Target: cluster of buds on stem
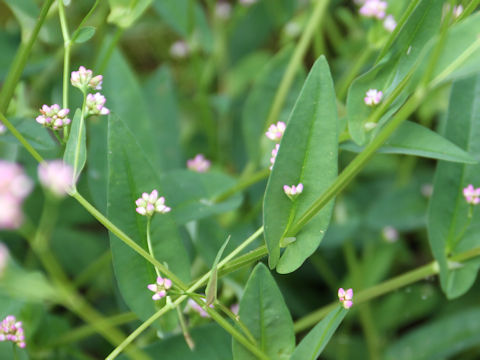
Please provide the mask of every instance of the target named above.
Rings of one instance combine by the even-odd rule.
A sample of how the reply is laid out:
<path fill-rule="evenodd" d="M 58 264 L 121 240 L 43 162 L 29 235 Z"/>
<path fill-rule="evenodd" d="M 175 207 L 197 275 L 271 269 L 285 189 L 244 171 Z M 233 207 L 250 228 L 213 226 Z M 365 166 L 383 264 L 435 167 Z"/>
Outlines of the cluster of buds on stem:
<path fill-rule="evenodd" d="M 72 85 L 80 89 L 86 96 L 86 104 L 87 115 L 106 115 L 110 113 L 110 110 L 104 106 L 106 101 L 106 98 L 98 92 L 94 94 L 88 94 L 90 90 L 101 90 L 102 87 L 103 77 L 102 75 L 93 76 L 92 70 L 87 69 L 81 65 L 78 71 L 73 71 L 71 74 L 71 81 Z"/>
<path fill-rule="evenodd" d="M 152 284 L 150 284 L 146 287 L 155 294 L 151 298 L 156 301 L 161 299 L 167 295 L 167 291 L 172 287 L 172 282 L 171 280 L 167 278 L 163 278 L 159 276 L 156 280 L 156 283 Z"/>
<path fill-rule="evenodd" d="M 480 188 L 475 189 L 473 185 L 469 184 L 466 188 L 463 189 L 463 194 L 468 204 L 477 205 L 480 201 Z"/>
<path fill-rule="evenodd" d="M 161 197 L 158 196 L 158 190 L 153 190 L 150 194 L 146 193 L 142 193 L 142 197 L 138 198 L 135 202 L 137 206 L 136 210 L 140 215 L 152 217 L 156 211 L 163 214 L 171 211 L 171 208 L 165 205 L 165 199 L 163 196 Z"/>
<path fill-rule="evenodd" d="M 367 106 L 371 106 L 372 107 L 379 104 L 381 101 L 383 96 L 383 92 L 376 89 L 370 89 L 366 92 L 366 96 L 364 97 L 364 101 Z"/>
<path fill-rule="evenodd" d="M 22 326 L 22 322 L 16 320 L 15 316 L 9 314 L 0 324 L 0 342 L 6 341 L 10 341 L 16 344 L 21 348 L 25 348 L 26 346 L 25 338 L 24 333 Z"/>
<path fill-rule="evenodd" d="M 395 28 L 397 24 L 393 16 L 391 15 L 386 15 L 386 11 L 388 5 L 386 1 L 378 0 L 361 0 L 356 2 L 362 5 L 359 10 L 360 15 L 369 18 L 375 18 L 379 20 L 384 19 L 383 26 L 387 31 L 392 32 Z"/>
<path fill-rule="evenodd" d="M 207 172 L 210 169 L 211 163 L 208 159 L 205 158 L 203 154 L 198 154 L 192 159 L 187 160 L 187 168 L 190 170 L 203 173 L 203 172 Z"/>
<path fill-rule="evenodd" d="M 339 300 L 342 304 L 345 309 L 350 309 L 353 304 L 353 300 L 352 302 L 353 296 L 353 291 L 351 288 L 347 290 L 342 289 L 344 288 L 339 288 L 338 291 L 338 296 Z"/>
<path fill-rule="evenodd" d="M 281 139 L 284 133 L 286 128 L 286 124 L 284 122 L 280 121 L 275 124 L 270 125 L 265 135 L 271 140 L 279 142 Z"/>
<path fill-rule="evenodd" d="M 286 195 L 292 200 L 296 198 L 297 196 L 303 192 L 303 185 L 304 184 L 300 183 L 297 185 L 292 185 L 291 187 L 287 185 L 284 185 L 283 189 Z"/>
<path fill-rule="evenodd" d="M 40 110 L 39 110 L 41 114 L 36 119 L 37 122 L 45 127 L 51 128 L 53 130 L 58 130 L 70 124 L 71 120 L 66 116 L 69 114 L 70 110 L 66 108 L 62 109 L 58 104 L 54 104 L 50 106 L 44 104 Z"/>
<path fill-rule="evenodd" d="M 270 170 L 272 170 L 274 164 L 276 159 L 276 157 L 278 153 L 280 145 L 278 144 L 277 143 L 271 153 L 270 164 L 271 162 Z"/>

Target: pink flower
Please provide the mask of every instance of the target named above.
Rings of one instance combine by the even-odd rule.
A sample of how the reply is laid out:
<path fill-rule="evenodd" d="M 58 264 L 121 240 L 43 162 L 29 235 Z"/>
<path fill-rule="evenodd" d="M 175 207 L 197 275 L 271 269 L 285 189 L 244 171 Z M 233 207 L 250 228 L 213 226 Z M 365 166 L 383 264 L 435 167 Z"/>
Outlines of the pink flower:
<path fill-rule="evenodd" d="M 12 163 L 2 160 L 0 160 L 0 229 L 17 229 L 22 224 L 23 216 L 21 206 L 24 199 L 30 192 L 33 185 L 30 179 L 25 174 L 22 168 L 18 164 Z"/>
<path fill-rule="evenodd" d="M 193 171 L 199 172 L 203 173 L 208 171 L 210 167 L 211 163 L 208 159 L 205 158 L 203 154 L 198 154 L 192 159 L 187 160 L 187 168 Z"/>
<path fill-rule="evenodd" d="M 135 201 L 137 206 L 136 210 L 138 214 L 145 216 L 153 216 L 154 212 L 163 213 L 171 212 L 171 208 L 165 205 L 165 197 L 158 197 L 158 190 L 153 190 L 150 194 L 144 192 L 141 197 Z"/>
<path fill-rule="evenodd" d="M 105 102 L 106 102 L 106 98 L 98 92 L 94 94 L 88 94 L 86 100 L 87 115 L 108 115 L 110 112 L 110 110 L 104 106 Z"/>
<path fill-rule="evenodd" d="M 44 188 L 48 190 L 56 196 L 59 197 L 64 197 L 71 189 L 74 183 L 74 175 L 72 167 L 61 160 L 55 160 L 47 162 L 39 164 L 38 169 L 38 175 L 40 182 Z"/>
<path fill-rule="evenodd" d="M 277 143 L 271 153 L 272 155 L 270 159 L 271 167 L 270 165 L 270 169 L 271 171 L 275 162 L 276 157 L 278 153 L 280 145 L 278 144 Z"/>
<path fill-rule="evenodd" d="M 204 308 L 195 301 L 193 299 L 189 299 L 187 303 L 186 311 L 187 310 L 191 309 L 196 312 L 202 317 L 206 318 L 210 317 Z M 213 304 L 210 304 L 209 307 L 212 308 L 214 307 Z M 206 300 L 202 298 L 202 302 L 206 302 Z"/>
<path fill-rule="evenodd" d="M 362 6 L 359 11 L 360 14 L 366 17 L 381 19 L 385 18 L 385 12 L 388 4 L 384 1 L 378 0 L 366 0 L 364 4 Z"/>
<path fill-rule="evenodd" d="M 388 243 L 393 243 L 397 241 L 399 237 L 398 231 L 393 227 L 391 226 L 387 226 L 382 229 L 382 235 L 385 241 L 390 242 Z"/>
<path fill-rule="evenodd" d="M 383 95 L 382 91 L 380 91 L 376 89 L 370 89 L 366 92 L 366 96 L 364 99 L 365 104 L 368 106 L 373 106 L 379 104 L 382 99 Z"/>
<path fill-rule="evenodd" d="M 222 20 L 227 20 L 230 18 L 232 7 L 230 3 L 222 1 L 218 1 L 216 4 L 215 9 L 215 13 L 216 17 Z"/>
<path fill-rule="evenodd" d="M 461 5 L 457 5 L 459 6 L 454 6 L 453 11 L 453 15 L 456 19 L 457 18 L 461 15 L 463 11 L 463 6 Z"/>
<path fill-rule="evenodd" d="M 71 74 L 71 81 L 72 85 L 80 89 L 84 92 L 89 89 L 100 90 L 102 87 L 103 77 L 102 75 L 98 75 L 94 77 L 93 76 L 92 70 L 87 69 L 83 66 L 80 66 L 78 71 L 73 71 Z"/>
<path fill-rule="evenodd" d="M 478 204 L 480 201 L 480 188 L 475 189 L 471 183 L 470 185 L 463 189 L 463 194 L 467 202 L 468 203 L 474 205 Z"/>
<path fill-rule="evenodd" d="M 152 299 L 156 301 L 161 299 L 166 296 L 167 292 L 172 286 L 172 282 L 171 280 L 167 278 L 163 278 L 159 276 L 156 280 L 156 283 L 152 284 L 149 284 L 147 287 L 149 290 L 154 292 Z"/>
<path fill-rule="evenodd" d="M 279 121 L 277 124 L 273 124 L 271 125 L 266 133 L 266 136 L 270 139 L 274 141 L 280 141 L 283 135 L 286 128 L 286 126 L 284 122 Z"/>
<path fill-rule="evenodd" d="M 5 341 L 10 341 L 17 344 L 17 346 L 21 348 L 25 348 L 26 346 L 24 332 L 22 326 L 22 322 L 17 321 L 14 315 L 8 315 L 0 324 L 0 342 Z"/>
<path fill-rule="evenodd" d="M 397 25 L 397 24 L 393 16 L 392 15 L 388 15 L 385 19 L 383 23 L 384 28 L 388 31 L 391 32 L 393 32 Z"/>
<path fill-rule="evenodd" d="M 0 241 L 0 280 L 7 265 L 9 256 L 9 252 L 7 247 L 2 243 Z"/>
<path fill-rule="evenodd" d="M 301 183 L 300 182 L 297 186 L 293 185 L 291 187 L 286 185 L 284 185 L 283 189 L 285 193 L 289 198 L 293 200 L 294 198 L 303 192 L 303 184 Z"/>
<path fill-rule="evenodd" d="M 45 127 L 51 128 L 53 130 L 57 130 L 62 128 L 70 124 L 71 120 L 66 116 L 69 114 L 70 110 L 66 108 L 62 110 L 58 104 L 54 104 L 50 106 L 43 105 L 41 109 L 39 110 L 41 114 L 36 119 L 37 122 Z"/>
<path fill-rule="evenodd" d="M 7 130 L 6 126 L 4 124 L 0 122 L 0 135 L 4 134 Z"/>
<path fill-rule="evenodd" d="M 343 288 L 339 288 L 338 293 L 338 297 L 340 301 L 345 309 L 349 309 L 353 304 L 353 300 L 352 302 L 353 296 L 353 291 L 351 288 L 345 291 Z"/>
<path fill-rule="evenodd" d="M 185 41 L 184 41 L 179 40 L 172 44 L 169 51 L 172 58 L 177 59 L 183 59 L 187 57 L 190 51 L 189 47 Z"/>

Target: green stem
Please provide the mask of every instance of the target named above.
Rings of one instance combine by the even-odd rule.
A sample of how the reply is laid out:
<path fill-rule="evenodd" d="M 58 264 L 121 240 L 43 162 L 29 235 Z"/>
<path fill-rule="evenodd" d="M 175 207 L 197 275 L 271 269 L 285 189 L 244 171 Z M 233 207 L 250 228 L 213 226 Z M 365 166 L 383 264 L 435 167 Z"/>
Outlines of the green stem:
<path fill-rule="evenodd" d="M 370 359 L 375 360 L 380 359 L 380 354 L 378 333 L 373 320 L 370 305 L 369 303 L 366 303 L 358 307 L 359 310 L 360 320 L 366 340 Z M 347 241 L 344 245 L 343 248 L 349 273 L 353 281 L 353 288 L 360 289 L 363 287 L 361 275 L 363 273 L 355 253 L 355 249 L 351 241 Z"/>
<path fill-rule="evenodd" d="M 320 25 L 319 23 L 324 15 L 330 0 L 318 0 L 311 16 L 299 41 L 294 53 L 291 58 L 276 94 L 265 125 L 266 128 L 272 123 L 278 119 L 282 108 L 289 90 L 292 84 L 296 74 L 307 51 L 315 31 Z"/>
<path fill-rule="evenodd" d="M 147 242 L 149 253 L 152 257 L 153 258 L 155 258 L 152 244 L 151 239 L 151 229 L 150 231 L 151 225 L 151 221 L 152 217 L 150 216 L 149 215 L 147 219 L 146 234 L 147 238 Z M 158 277 L 162 276 L 161 275 L 159 270 L 155 265 L 154 267 L 155 271 Z"/>
<path fill-rule="evenodd" d="M 81 340 L 94 334 L 97 330 L 90 324 L 85 324 L 62 335 L 49 345 L 54 346 L 59 346 L 63 345 L 77 342 Z M 120 314 L 109 317 L 106 317 L 101 321 L 110 326 L 118 326 L 126 324 L 134 321 L 138 319 L 137 315 L 131 311 L 126 313 Z"/>
<path fill-rule="evenodd" d="M 166 267 L 153 257 L 139 245 L 122 231 L 101 213 L 76 191 L 70 195 L 77 200 L 84 208 L 112 233 L 141 256 L 154 265 L 178 287 L 183 290 L 186 290 L 186 285 L 173 273 L 166 268 Z"/>
<path fill-rule="evenodd" d="M 375 62 L 375 65 L 385 56 L 399 33 L 411 14 L 414 10 L 417 5 L 421 0 L 414 0 L 409 3 L 408 9 L 407 8 L 398 22 L 394 30 L 390 35 L 388 39 L 377 58 Z"/>
<path fill-rule="evenodd" d="M 33 45 L 46 18 L 48 12 L 54 0 L 46 0 L 43 5 L 36 23 L 27 42 L 26 43 L 22 42 L 13 60 L 7 76 L 3 84 L 0 94 L 0 113 L 6 113 L 8 106 L 13 95 L 17 84 L 20 78 L 24 68 L 28 60 Z"/>
<path fill-rule="evenodd" d="M 104 55 L 100 64 L 98 67 L 98 69 L 97 73 L 102 73 L 104 72 L 109 61 L 120 39 L 123 34 L 124 30 L 123 28 L 117 27 L 116 31 L 113 38 L 110 43 L 107 50 Z"/>
<path fill-rule="evenodd" d="M 23 136 L 7 119 L 4 115 L 3 112 L 0 112 L 0 120 L 7 128 L 19 141 L 30 154 L 40 163 L 44 162 L 44 160 L 41 155 L 37 152 Z"/>
<path fill-rule="evenodd" d="M 63 79 L 63 85 L 62 94 L 63 108 L 68 108 L 69 77 L 70 71 L 70 66 L 71 48 L 72 44 L 69 33 L 65 12 L 63 1 L 58 1 L 59 15 L 61 27 L 62 34 L 64 42 L 64 56 Z M 66 125 L 64 128 L 64 136 L 65 142 L 68 138 L 68 128 Z"/>
<path fill-rule="evenodd" d="M 457 21 L 461 21 L 467 17 L 472 13 L 473 13 L 480 3 L 480 0 L 472 0 L 466 7 L 462 13 L 458 19 L 457 17 Z"/>
<path fill-rule="evenodd" d="M 222 312 L 228 316 L 242 331 L 244 334 L 252 344 L 257 345 L 255 339 L 249 330 L 246 326 L 237 315 L 236 315 L 227 307 L 220 302 L 216 300 L 215 305 L 215 306 L 220 308 Z"/>
<path fill-rule="evenodd" d="M 172 303 L 168 303 L 143 323 L 133 332 L 116 348 L 109 354 L 105 360 L 113 360 L 137 337 L 158 319 L 166 313 L 179 305 L 189 297 L 186 295 L 181 295 Z M 259 236 L 263 233 L 263 227 L 261 227 L 223 260 L 219 262 L 217 269 L 221 269 L 226 264 Z M 202 286 L 206 284 L 210 276 L 211 270 L 199 279 L 184 292 L 187 293 L 192 293 Z"/>
<path fill-rule="evenodd" d="M 17 345 L 14 343 L 12 343 L 12 347 L 13 355 L 14 360 L 19 360 L 19 358 L 17 350 Z"/>
<path fill-rule="evenodd" d="M 73 43 L 76 39 L 80 31 L 83 27 L 84 25 L 91 16 L 100 2 L 100 0 L 96 0 L 94 4 L 87 14 L 82 20 L 77 28 L 74 32 L 72 36 L 72 41 Z"/>
<path fill-rule="evenodd" d="M 230 262 L 223 267 L 218 271 L 219 276 L 224 276 L 241 268 L 245 266 L 258 261 L 267 255 L 268 251 L 266 245 L 263 245 L 258 248 L 247 253 Z"/>
<path fill-rule="evenodd" d="M 241 180 L 235 185 L 231 188 L 220 194 L 213 199 L 213 202 L 219 203 L 225 200 L 236 193 L 242 191 L 256 183 L 264 179 L 268 178 L 271 171 L 267 168 L 259 171 L 249 176 L 245 180 Z"/>
<path fill-rule="evenodd" d="M 365 64 L 370 58 L 374 51 L 375 50 L 371 47 L 366 48 L 362 53 L 357 59 L 353 65 L 348 73 L 343 77 L 341 79 L 338 84 L 337 91 L 337 98 L 342 101 L 346 95 L 350 85 L 355 78 L 360 72 Z"/>
<path fill-rule="evenodd" d="M 182 331 L 185 340 L 191 351 L 192 349 L 192 352 L 195 347 L 195 344 L 188 330 L 188 328 L 185 322 L 185 320 L 181 310 L 180 306 L 177 306 L 176 308 L 179 321 Z"/>
<path fill-rule="evenodd" d="M 286 237 L 294 237 L 302 228 L 306 224 L 332 199 L 346 187 L 364 167 L 377 150 L 389 137 L 398 127 L 401 123 L 409 117 L 418 106 L 425 96 L 425 89 L 419 88 L 397 113 L 382 129 L 374 139 L 360 154 L 356 156 L 342 172 L 333 183 L 300 217 L 286 232 Z"/>

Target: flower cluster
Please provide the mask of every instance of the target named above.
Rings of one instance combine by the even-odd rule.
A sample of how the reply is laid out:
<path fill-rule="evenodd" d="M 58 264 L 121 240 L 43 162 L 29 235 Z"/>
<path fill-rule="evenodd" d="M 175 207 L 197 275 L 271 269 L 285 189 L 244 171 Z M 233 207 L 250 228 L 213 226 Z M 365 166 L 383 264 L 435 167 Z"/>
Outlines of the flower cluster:
<path fill-rule="evenodd" d="M 21 348 L 25 348 L 26 346 L 24 332 L 22 326 L 22 322 L 17 321 L 14 315 L 8 315 L 0 324 L 0 342 L 5 341 L 10 341 L 17 344 L 17 346 Z"/>
<path fill-rule="evenodd" d="M 338 291 L 338 296 L 339 300 L 342 304 L 345 309 L 349 309 L 353 304 L 353 300 L 352 302 L 353 296 L 353 291 L 351 288 L 347 290 L 342 289 L 344 288 L 339 288 Z"/>
<path fill-rule="evenodd" d="M 185 311 L 189 311 L 190 309 L 198 313 L 201 317 L 206 318 L 210 317 L 203 307 L 196 302 L 192 299 L 189 299 L 186 306 Z M 209 307 L 212 308 L 214 307 L 213 304 L 210 304 Z M 202 298 L 202 302 L 206 302 L 206 300 Z"/>
<path fill-rule="evenodd" d="M 104 106 L 105 102 L 106 102 L 106 98 L 98 92 L 94 94 L 88 94 L 86 98 L 86 104 L 87 114 L 90 115 L 108 115 L 110 112 L 110 110 Z"/>
<path fill-rule="evenodd" d="M 278 124 L 273 124 L 269 126 L 267 133 L 266 131 L 266 136 L 271 140 L 276 141 L 280 141 L 283 135 L 286 128 L 286 124 L 280 121 L 276 123 Z"/>
<path fill-rule="evenodd" d="M 294 198 L 303 192 L 303 184 L 301 183 L 300 182 L 297 186 L 293 185 L 291 187 L 286 185 L 284 185 L 283 189 L 285 193 L 289 198 L 293 200 Z"/>
<path fill-rule="evenodd" d="M 39 110 L 41 114 L 36 119 L 37 122 L 45 127 L 51 128 L 53 130 L 57 130 L 62 128 L 70 124 L 71 120 L 66 116 L 69 114 L 70 110 L 66 108 L 62 109 L 58 104 L 54 104 L 50 106 L 44 104 L 40 110 Z"/>
<path fill-rule="evenodd" d="M 470 184 L 465 188 L 463 190 L 463 194 L 467 202 L 468 203 L 474 205 L 480 203 L 480 188 L 474 188 L 472 184 Z"/>
<path fill-rule="evenodd" d="M 71 74 L 71 84 L 76 87 L 82 90 L 82 92 L 86 92 L 88 89 L 97 90 L 101 90 L 102 87 L 103 77 L 102 75 L 98 75 L 94 77 L 92 70 L 87 69 L 83 66 L 80 66 L 78 71 L 73 71 Z"/>
<path fill-rule="evenodd" d="M 388 5 L 386 1 L 378 0 L 364 0 L 362 1 L 358 1 L 356 2 L 362 5 L 359 10 L 359 12 L 362 16 L 370 18 L 375 18 L 379 20 L 384 19 L 383 26 L 387 31 L 392 32 L 395 28 L 397 24 L 393 16 L 391 15 L 386 16 L 386 11 Z"/>
<path fill-rule="evenodd" d="M 146 287 L 155 294 L 151 298 L 156 301 L 161 299 L 166 296 L 167 292 L 172 286 L 172 282 L 171 280 L 167 278 L 163 278 L 159 276 L 156 280 L 156 283 L 152 284 L 150 284 Z"/>
<path fill-rule="evenodd" d="M 171 57 L 175 59 L 183 59 L 187 57 L 190 51 L 189 47 L 185 41 L 179 40 L 172 44 L 169 51 Z"/>
<path fill-rule="evenodd" d="M 166 213 L 172 210 L 171 208 L 165 205 L 165 197 L 158 197 L 158 190 L 153 190 L 150 194 L 146 193 L 143 193 L 141 198 L 137 199 L 135 203 L 137 206 L 136 211 L 141 215 L 152 217 L 155 212 L 162 213 Z"/>
<path fill-rule="evenodd" d="M 53 161 L 41 163 L 38 167 L 38 176 L 39 180 L 43 187 L 49 191 L 54 195 L 58 197 L 63 197 L 69 192 L 72 187 L 74 183 L 74 175 L 72 167 L 61 160 L 53 160 Z"/>
<path fill-rule="evenodd" d="M 21 166 L 17 164 L 8 162 L 0 159 L 0 229 L 16 229 L 22 224 L 23 216 L 21 208 L 23 201 L 30 192 L 33 185 L 32 181 L 26 176 Z"/>
<path fill-rule="evenodd" d="M 83 66 L 80 66 L 78 71 L 73 71 L 71 74 L 71 81 L 72 85 L 80 89 L 86 95 L 86 105 L 87 115 L 108 115 L 110 112 L 110 110 L 104 106 L 106 101 L 106 98 L 98 92 L 94 94 L 87 94 L 90 90 L 101 90 L 102 88 L 103 76 L 101 75 L 93 76 L 92 70 L 87 69 Z"/>
<path fill-rule="evenodd" d="M 383 96 L 383 92 L 376 89 L 369 89 L 366 93 L 366 95 L 364 99 L 365 104 L 368 106 L 373 106 L 378 105 L 381 101 Z"/>
<path fill-rule="evenodd" d="M 211 162 L 207 159 L 205 158 L 203 154 L 198 154 L 192 159 L 187 160 L 187 168 L 190 170 L 198 172 L 207 172 L 211 166 Z"/>
<path fill-rule="evenodd" d="M 270 169 L 271 171 L 275 162 L 276 156 L 277 156 L 280 145 L 278 144 L 277 143 L 271 153 L 270 163 L 271 163 Z"/>
<path fill-rule="evenodd" d="M 8 261 L 9 253 L 8 249 L 4 244 L 0 242 L 0 280 L 7 265 Z"/>

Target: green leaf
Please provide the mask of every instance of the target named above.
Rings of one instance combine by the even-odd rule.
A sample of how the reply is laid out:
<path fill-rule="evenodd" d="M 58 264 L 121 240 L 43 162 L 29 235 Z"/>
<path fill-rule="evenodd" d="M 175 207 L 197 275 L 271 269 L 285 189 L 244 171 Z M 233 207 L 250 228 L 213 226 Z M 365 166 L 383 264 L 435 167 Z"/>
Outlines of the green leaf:
<path fill-rule="evenodd" d="M 159 155 L 160 168 L 164 171 L 183 167 L 180 140 L 180 120 L 175 86 L 170 69 L 165 66 L 161 66 L 150 76 L 144 85 L 142 91 L 146 104 L 157 148 L 155 150 Z"/>
<path fill-rule="evenodd" d="M 85 165 L 87 157 L 86 146 L 86 135 L 85 122 L 80 109 L 77 109 L 73 118 L 69 136 L 66 146 L 63 161 L 68 164 L 69 164 L 73 167 L 74 173 L 74 179 L 78 180 L 78 178 L 82 170 Z"/>
<path fill-rule="evenodd" d="M 107 211 L 108 217 L 113 223 L 118 224 L 120 228 L 144 249 L 148 249 L 146 237 L 146 218 L 137 214 L 135 210 L 135 200 L 144 192 L 149 192 L 156 188 L 160 195 L 164 194 L 161 180 L 133 135 L 124 122 L 115 116 L 111 116 L 109 125 L 108 142 L 108 204 Z M 152 294 L 147 288 L 148 283 L 154 283 L 156 276 L 154 267 L 117 238 L 110 232 L 110 241 L 116 278 L 122 295 L 127 305 L 144 321 L 156 311 L 155 302 L 151 299 Z M 183 281 L 188 282 L 190 275 L 190 267 L 187 254 L 171 213 L 154 215 L 151 226 L 151 236 L 153 251 L 156 259 L 163 263 Z M 170 204 L 166 195 L 166 205 Z"/>
<path fill-rule="evenodd" d="M 110 13 L 107 19 L 107 21 L 116 25 L 122 28 L 127 28 L 131 26 L 144 12 L 151 4 L 153 0 L 138 0 L 134 1 L 128 0 L 109 0 L 109 4 L 111 9 Z"/>
<path fill-rule="evenodd" d="M 404 154 L 455 162 L 473 164 L 477 163 L 478 161 L 462 149 L 447 139 L 433 131 L 414 122 L 404 121 L 396 131 L 384 144 L 378 151 L 379 153 L 398 154 Z M 342 149 L 358 153 L 363 151 L 364 147 L 359 146 L 352 142 L 347 142 L 340 146 Z"/>
<path fill-rule="evenodd" d="M 476 277 L 480 264 L 479 260 L 469 261 L 461 269 L 449 270 L 447 258 L 476 247 L 480 246 L 480 241 L 478 237 L 478 225 L 480 218 L 479 207 L 473 208 L 472 219 L 468 216 L 470 208 L 463 195 L 463 189 L 471 183 L 476 187 L 480 186 L 480 165 L 459 164 L 440 161 L 437 166 L 434 181 L 434 192 L 429 204 L 428 219 L 428 232 L 430 245 L 434 256 L 440 266 L 440 275 L 441 285 L 448 298 L 452 298 L 462 295 L 471 287 Z M 478 138 L 480 131 L 480 75 L 475 77 L 459 81 L 454 84 L 452 89 L 445 130 L 446 138 L 466 150 L 476 158 L 480 158 L 480 145 Z"/>
<path fill-rule="evenodd" d="M 364 126 L 366 120 L 372 111 L 371 107 L 365 105 L 364 100 L 366 92 L 370 89 L 377 89 L 383 91 L 383 99 L 387 98 L 424 54 L 423 50 L 428 41 L 437 34 L 440 24 L 444 0 L 422 0 L 410 16 L 393 44 L 390 53 L 378 64 L 366 73 L 357 78 L 350 87 L 347 100 L 347 111 L 349 132 L 354 142 L 362 146 L 367 140 L 367 135 Z M 384 117 L 384 121 L 402 104 L 401 100 L 393 104 L 393 108 Z"/>
<path fill-rule="evenodd" d="M 290 360 L 313 360 L 317 359 L 341 323 L 348 312 L 349 311 L 340 306 L 333 310 L 309 332 L 296 348 Z"/>
<path fill-rule="evenodd" d="M 96 28 L 91 26 L 83 26 L 78 32 L 72 40 L 76 43 L 83 43 L 87 41 L 93 37 L 96 31 Z"/>
<path fill-rule="evenodd" d="M 185 224 L 191 221 L 230 211 L 240 206 L 243 197 L 238 193 L 222 202 L 216 203 L 212 200 L 218 195 L 236 185 L 236 180 L 225 174 L 218 172 L 210 171 L 206 173 L 199 173 L 184 169 L 182 170 L 174 170 L 166 173 L 161 178 L 165 194 L 168 194 L 170 203 L 172 208 L 172 214 L 178 224 Z"/>
<path fill-rule="evenodd" d="M 451 27 L 448 32 L 433 73 L 433 80 L 437 85 L 444 82 L 459 79 L 480 72 L 478 65 L 480 61 L 480 39 L 478 36 L 479 32 L 480 12 L 473 15 Z M 431 52 L 434 46 L 434 40 L 425 48 L 425 54 Z M 419 72 L 424 70 L 420 68 Z"/>
<path fill-rule="evenodd" d="M 273 57 L 271 61 L 261 70 L 245 103 L 242 119 L 243 133 L 248 154 L 251 161 L 258 162 L 261 151 L 260 144 L 269 141 L 265 136 L 266 121 L 277 91 L 293 52 L 292 48 L 288 47 Z M 282 121 L 286 123 L 297 96 L 300 90 L 305 77 L 301 68 L 298 72 L 289 92 L 278 121 Z M 266 152 L 271 153 L 268 149 Z"/>
<path fill-rule="evenodd" d="M 455 356 L 463 351 L 477 346 L 480 341 L 480 309 L 476 308 L 466 310 L 462 311 L 441 319 L 436 320 L 430 323 L 417 328 L 409 332 L 394 343 L 386 350 L 385 360 L 423 360 L 446 359 L 461 359 Z"/>
<path fill-rule="evenodd" d="M 158 341 L 146 347 L 144 350 L 154 359 L 158 358 L 161 353 L 161 360 L 221 360 L 232 359 L 231 345 L 229 347 L 229 334 L 216 324 L 209 324 L 200 326 L 191 330 L 191 335 L 195 344 L 195 348 L 193 350 L 188 347 L 182 334 L 175 335 Z M 117 359 L 122 360 L 129 359 L 128 355 L 122 355 Z"/>
<path fill-rule="evenodd" d="M 295 347 L 295 337 L 293 327 L 293 322 L 287 307 L 284 302 L 282 295 L 267 267 L 260 262 L 253 271 L 246 285 L 244 293 L 240 302 L 239 315 L 240 319 L 253 336 L 259 348 L 263 350 L 272 360 L 283 359 L 289 359 Z M 256 357 L 252 354 L 239 343 L 234 340 L 232 347 L 234 360 L 243 360 L 256 359 Z"/>
<path fill-rule="evenodd" d="M 167 129 L 160 129 L 156 118 L 152 118 L 147 102 L 136 75 L 122 54 L 117 49 L 112 55 L 107 67 L 104 75 L 103 90 L 104 94 L 108 100 L 107 105 L 110 109 L 122 119 L 132 131 L 137 141 L 143 150 L 149 157 L 153 165 L 161 171 L 162 160 L 161 159 L 163 147 L 158 138 L 159 134 Z M 153 101 L 150 97 L 148 101 Z M 173 138 L 176 135 L 171 134 Z"/>
<path fill-rule="evenodd" d="M 15 127 L 29 142 L 35 149 L 40 150 L 53 150 L 57 145 L 46 129 L 41 127 L 37 122 L 30 118 L 9 118 L 11 122 Z M 9 132 L 8 132 L 0 136 L 0 142 L 5 142 L 14 144 L 18 144 L 18 139 Z"/>
<path fill-rule="evenodd" d="M 225 249 L 229 242 L 231 236 L 228 236 L 226 240 L 222 246 L 219 250 L 215 258 L 210 277 L 207 284 L 206 289 L 206 306 L 210 305 L 216 300 L 217 292 L 217 267 Z"/>
<path fill-rule="evenodd" d="M 322 56 L 315 63 L 309 74 L 290 117 L 266 190 L 263 215 L 266 241 L 269 253 L 269 264 L 271 268 L 277 267 L 277 272 L 286 273 L 296 270 L 317 248 L 328 226 L 333 206 L 333 200 L 323 209 L 297 234 L 294 242 L 289 244 L 280 259 L 280 247 L 288 231 L 289 226 L 297 220 L 329 186 L 337 176 L 338 127 L 336 100 L 329 68 L 326 59 Z M 295 185 L 303 183 L 304 191 L 293 201 L 286 196 L 283 190 L 284 185 Z"/>

